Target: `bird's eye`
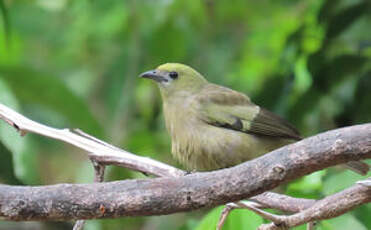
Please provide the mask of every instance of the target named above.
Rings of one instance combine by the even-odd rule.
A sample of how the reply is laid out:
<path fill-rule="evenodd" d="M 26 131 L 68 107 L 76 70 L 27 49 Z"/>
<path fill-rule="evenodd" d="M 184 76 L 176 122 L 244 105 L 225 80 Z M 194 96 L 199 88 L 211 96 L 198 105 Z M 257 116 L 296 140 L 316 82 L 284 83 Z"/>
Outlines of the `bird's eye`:
<path fill-rule="evenodd" d="M 174 71 L 173 71 L 169 73 L 169 75 L 172 79 L 176 79 L 178 77 L 178 73 Z"/>

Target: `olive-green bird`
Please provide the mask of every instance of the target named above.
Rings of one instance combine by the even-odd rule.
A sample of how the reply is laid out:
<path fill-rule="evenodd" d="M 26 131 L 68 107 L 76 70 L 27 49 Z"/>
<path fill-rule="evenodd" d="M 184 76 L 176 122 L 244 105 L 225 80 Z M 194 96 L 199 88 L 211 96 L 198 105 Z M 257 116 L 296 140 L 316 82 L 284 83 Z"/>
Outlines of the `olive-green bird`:
<path fill-rule="evenodd" d="M 172 144 L 172 154 L 178 160 L 189 170 L 206 171 L 229 167 L 257 157 L 285 145 L 301 139 L 297 130 L 287 121 L 255 104 L 244 94 L 225 87 L 210 83 L 199 73 L 190 67 L 182 64 L 168 63 L 160 66 L 153 70 L 144 73 L 139 76 L 157 81 L 162 97 L 166 126 L 171 136 Z M 369 169 L 365 163 L 357 162 L 351 162 L 349 167 L 360 173 L 364 174 Z"/>

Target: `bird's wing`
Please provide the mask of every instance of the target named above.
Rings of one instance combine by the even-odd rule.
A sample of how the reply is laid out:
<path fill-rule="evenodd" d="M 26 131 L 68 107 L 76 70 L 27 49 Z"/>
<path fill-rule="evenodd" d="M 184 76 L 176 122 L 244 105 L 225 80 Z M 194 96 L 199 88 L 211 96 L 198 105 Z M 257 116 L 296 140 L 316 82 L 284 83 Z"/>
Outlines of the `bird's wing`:
<path fill-rule="evenodd" d="M 288 122 L 275 114 L 252 103 L 249 98 L 245 95 L 236 91 L 220 86 L 212 84 L 207 85 L 196 98 L 200 106 L 200 119 L 209 124 L 216 126 L 243 132 L 252 134 L 275 137 L 277 137 L 300 140 L 301 138 L 299 132 Z"/>

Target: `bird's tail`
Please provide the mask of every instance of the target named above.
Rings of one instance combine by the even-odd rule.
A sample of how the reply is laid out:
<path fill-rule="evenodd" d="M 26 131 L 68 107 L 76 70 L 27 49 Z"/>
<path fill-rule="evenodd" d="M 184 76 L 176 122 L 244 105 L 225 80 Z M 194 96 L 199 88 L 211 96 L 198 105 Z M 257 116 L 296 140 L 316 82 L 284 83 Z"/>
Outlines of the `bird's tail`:
<path fill-rule="evenodd" d="M 346 167 L 351 170 L 357 173 L 362 175 L 366 175 L 370 169 L 370 167 L 367 163 L 359 161 L 351 161 L 346 163 Z"/>

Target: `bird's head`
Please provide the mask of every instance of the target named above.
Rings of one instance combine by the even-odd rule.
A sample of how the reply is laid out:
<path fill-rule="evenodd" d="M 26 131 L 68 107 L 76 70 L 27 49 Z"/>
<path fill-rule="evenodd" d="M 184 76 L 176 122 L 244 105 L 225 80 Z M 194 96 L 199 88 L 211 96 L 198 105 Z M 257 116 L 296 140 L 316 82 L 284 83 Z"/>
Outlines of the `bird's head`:
<path fill-rule="evenodd" d="M 176 95 L 177 93 L 181 93 L 178 95 L 186 95 L 183 93 L 192 94 L 198 92 L 207 81 L 202 75 L 192 68 L 188 66 L 183 64 L 173 63 L 169 63 L 158 66 L 156 69 L 145 72 L 140 75 L 140 77 L 152 79 L 152 80 L 156 81 L 160 89 L 163 99 L 167 99 L 168 97 Z"/>

